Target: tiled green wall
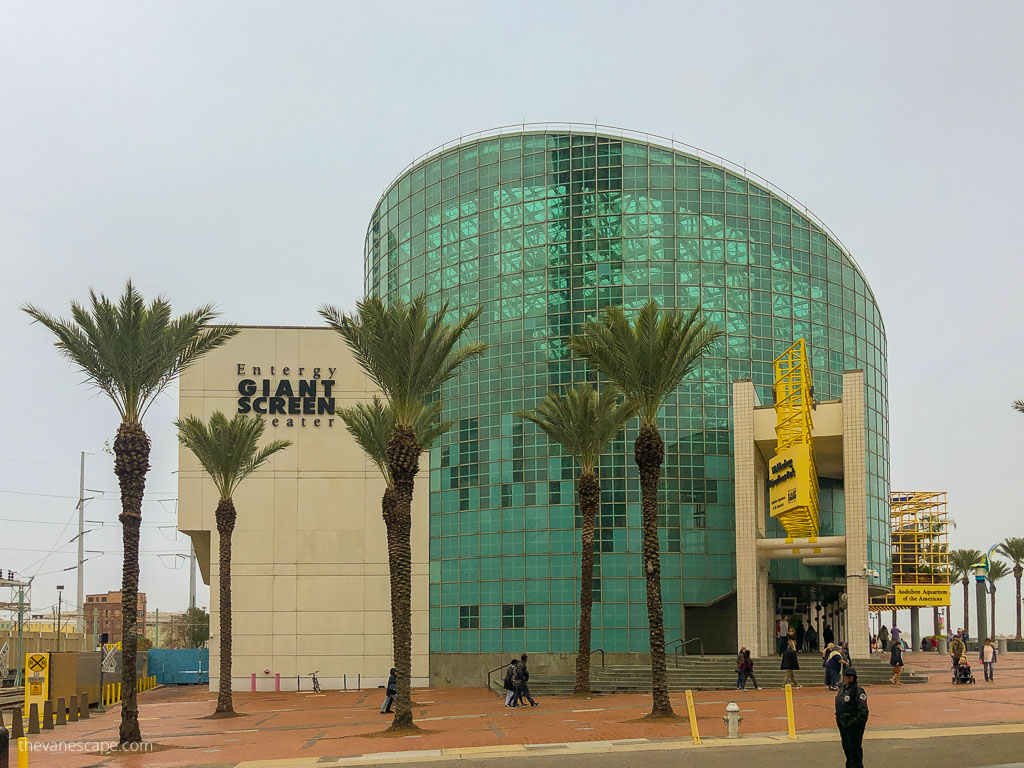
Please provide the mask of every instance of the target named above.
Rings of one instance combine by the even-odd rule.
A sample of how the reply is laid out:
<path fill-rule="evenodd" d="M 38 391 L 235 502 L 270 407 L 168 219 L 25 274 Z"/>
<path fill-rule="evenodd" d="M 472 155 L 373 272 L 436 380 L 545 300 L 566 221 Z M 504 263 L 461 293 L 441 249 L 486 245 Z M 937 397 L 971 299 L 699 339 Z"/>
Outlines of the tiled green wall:
<path fill-rule="evenodd" d="M 368 229 L 365 254 L 366 290 L 375 295 L 407 298 L 424 292 L 435 305 L 449 300 L 453 314 L 480 305 L 485 309 L 474 335 L 491 345 L 477 367 L 444 389 L 445 416 L 457 425 L 430 454 L 430 648 L 446 652 L 568 652 L 575 649 L 580 544 L 574 513 L 573 464 L 513 412 L 533 406 L 549 389 L 591 376 L 566 350 L 566 338 L 605 305 L 636 307 L 653 297 L 665 306 L 700 307 L 727 334 L 665 407 L 659 422 L 667 447 L 661 495 L 666 638 L 679 637 L 682 605 L 708 603 L 734 590 L 734 522 L 729 382 L 752 377 L 763 403 L 771 403 L 772 359 L 798 337 L 807 339 L 819 399 L 839 398 L 843 370 L 863 367 L 867 379 L 870 559 L 888 581 L 888 428 L 884 329 L 869 287 L 839 246 L 809 220 L 769 192 L 723 169 L 661 147 L 592 134 L 524 133 L 475 141 L 430 158 L 403 175 L 383 196 Z M 599 522 L 593 647 L 613 651 L 647 650 L 646 603 L 640 560 L 639 490 L 631 449 L 636 422 L 601 460 L 602 504 Z"/>

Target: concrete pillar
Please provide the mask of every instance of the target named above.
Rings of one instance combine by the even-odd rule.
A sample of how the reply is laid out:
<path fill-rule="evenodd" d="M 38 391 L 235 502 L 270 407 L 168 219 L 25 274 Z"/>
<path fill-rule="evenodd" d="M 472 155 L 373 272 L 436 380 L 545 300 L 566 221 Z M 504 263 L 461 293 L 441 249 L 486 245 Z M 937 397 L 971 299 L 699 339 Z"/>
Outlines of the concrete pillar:
<path fill-rule="evenodd" d="M 767 583 L 767 561 L 759 560 L 755 542 L 764 534 L 763 479 L 764 469 L 754 441 L 753 409 L 760 404 L 752 380 L 738 380 L 733 383 L 733 430 L 735 457 L 736 578 L 737 582 L 737 647 L 747 647 L 753 656 L 765 656 L 764 637 L 764 605 Z"/>
<path fill-rule="evenodd" d="M 988 618 L 986 581 L 976 581 L 977 636 L 979 647 L 984 644 L 984 640 L 988 637 Z"/>
<path fill-rule="evenodd" d="M 845 531 L 847 550 L 847 631 L 851 656 L 856 659 L 870 657 L 868 613 L 868 575 L 864 572 L 868 561 L 866 499 L 865 385 L 863 371 L 852 370 L 843 373 L 843 449 L 845 516 Z"/>
<path fill-rule="evenodd" d="M 919 608 L 915 606 L 910 609 L 911 617 L 911 652 L 916 652 L 920 650 L 921 642 L 921 638 Z"/>

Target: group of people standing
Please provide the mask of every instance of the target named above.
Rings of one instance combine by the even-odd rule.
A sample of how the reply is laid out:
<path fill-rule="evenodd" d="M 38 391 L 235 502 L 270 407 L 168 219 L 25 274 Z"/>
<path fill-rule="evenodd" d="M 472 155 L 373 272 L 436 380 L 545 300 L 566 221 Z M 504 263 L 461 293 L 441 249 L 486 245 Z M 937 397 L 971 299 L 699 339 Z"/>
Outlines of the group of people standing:
<path fill-rule="evenodd" d="M 794 642 L 796 652 L 816 652 L 819 647 L 819 635 L 812 622 L 804 625 L 802 617 L 797 617 L 792 622 L 789 616 L 782 616 L 776 623 L 777 646 L 776 651 L 779 656 L 783 655 L 789 643 Z M 825 643 L 833 642 L 834 638 L 830 625 L 826 625 L 822 631 L 822 638 Z"/>

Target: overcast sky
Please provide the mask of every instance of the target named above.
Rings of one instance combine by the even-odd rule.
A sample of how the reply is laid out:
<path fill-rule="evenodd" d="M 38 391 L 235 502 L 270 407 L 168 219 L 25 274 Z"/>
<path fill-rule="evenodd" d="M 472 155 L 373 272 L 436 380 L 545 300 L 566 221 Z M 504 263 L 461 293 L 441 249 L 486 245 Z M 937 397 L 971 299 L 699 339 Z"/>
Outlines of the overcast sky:
<path fill-rule="evenodd" d="M 294 2 L 54 3 L 0 1 L 0 485 L 0 567 L 37 575 L 33 609 L 48 613 L 60 582 L 73 602 L 75 579 L 72 538 L 80 451 L 87 451 L 88 518 L 106 524 L 86 537 L 88 549 L 106 552 L 87 563 L 86 592 L 119 589 L 121 564 L 116 483 L 104 447 L 119 423 L 112 405 L 90 391 L 17 307 L 26 300 L 60 313 L 92 288 L 116 294 L 130 275 L 147 295 L 164 292 L 179 310 L 216 300 L 226 320 L 256 324 L 317 324 L 320 302 L 351 306 L 361 291 L 364 228 L 382 189 L 412 158 L 460 134 L 521 121 L 595 121 L 674 137 L 744 164 L 808 204 L 849 246 L 876 293 L 888 334 L 893 489 L 949 490 L 955 546 L 985 547 L 1008 535 L 1022 536 L 1020 451 L 1024 422 L 1008 405 L 1024 393 L 1020 327 L 1022 177 L 1021 3 L 896 3 L 794 3 L 496 2 L 390 3 Z M 152 608 L 183 609 L 187 603 L 187 564 L 187 540 L 175 532 L 174 392 L 148 417 L 154 460 L 147 487 L 141 585 Z M 1011 631 L 1012 577 L 1000 586 L 1000 630 Z"/>

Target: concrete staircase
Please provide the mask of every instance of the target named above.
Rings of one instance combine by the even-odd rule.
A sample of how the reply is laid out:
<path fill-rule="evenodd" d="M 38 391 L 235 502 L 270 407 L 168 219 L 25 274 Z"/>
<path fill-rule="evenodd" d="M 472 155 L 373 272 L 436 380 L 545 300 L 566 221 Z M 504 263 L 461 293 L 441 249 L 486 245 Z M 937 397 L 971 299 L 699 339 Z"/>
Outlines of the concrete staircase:
<path fill-rule="evenodd" d="M 677 661 L 670 656 L 667 674 L 670 691 L 697 690 L 723 690 L 736 689 L 735 654 L 726 656 L 682 657 Z M 594 694 L 646 693 L 651 691 L 650 668 L 645 666 L 596 666 L 591 667 L 591 689 Z M 536 696 L 572 694 L 575 675 L 535 675 L 530 680 L 530 693 Z M 865 685 L 888 685 L 892 672 L 880 657 L 856 661 L 859 682 Z M 754 672 L 762 688 L 782 687 L 785 674 L 779 668 L 780 656 L 755 659 Z M 824 670 L 821 666 L 821 657 L 816 654 L 802 654 L 799 658 L 801 669 L 796 672 L 797 682 L 806 686 L 824 686 Z M 927 677 L 905 669 L 901 680 L 908 684 L 927 682 Z M 492 681 L 493 690 L 501 691 L 502 680 Z"/>

